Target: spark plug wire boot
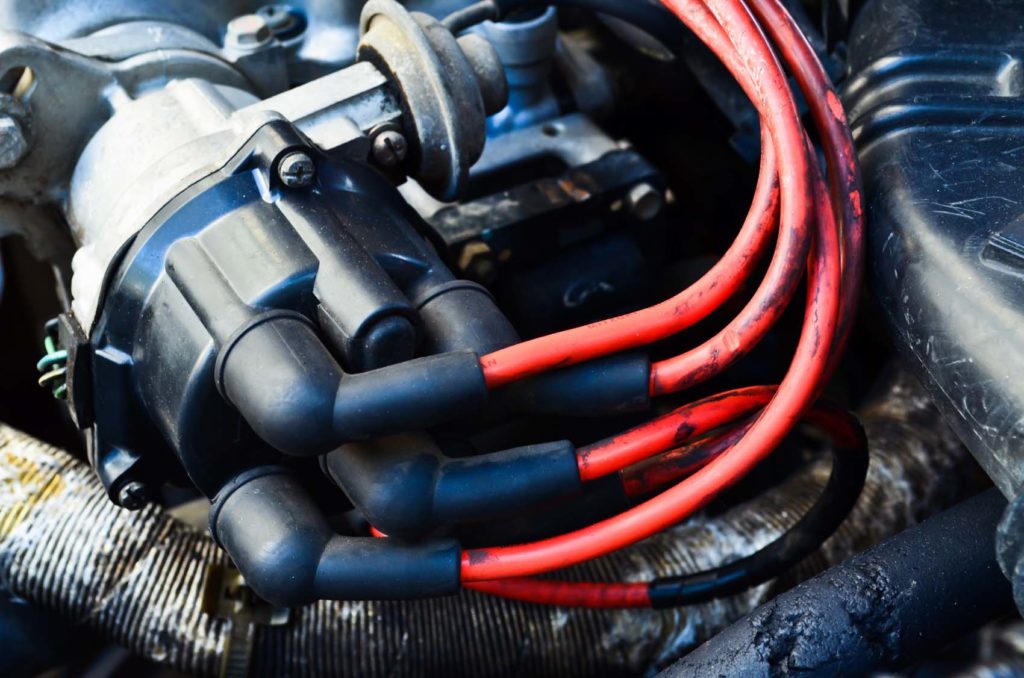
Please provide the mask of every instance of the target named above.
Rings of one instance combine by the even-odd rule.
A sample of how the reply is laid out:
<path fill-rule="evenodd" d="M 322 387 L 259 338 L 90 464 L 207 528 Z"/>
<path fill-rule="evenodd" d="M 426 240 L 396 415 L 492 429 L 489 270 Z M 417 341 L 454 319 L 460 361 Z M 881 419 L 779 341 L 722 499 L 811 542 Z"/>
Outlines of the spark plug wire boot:
<path fill-rule="evenodd" d="M 451 539 L 407 544 L 400 541 L 341 536 L 333 531 L 321 511 L 306 493 L 303 485 L 285 469 L 278 467 L 257 467 L 238 475 L 222 488 L 214 500 L 210 515 L 210 531 L 244 574 L 247 584 L 263 598 L 275 604 L 290 607 L 308 604 L 320 599 L 347 600 L 394 600 L 451 595 L 459 590 L 458 571 L 459 545 Z"/>

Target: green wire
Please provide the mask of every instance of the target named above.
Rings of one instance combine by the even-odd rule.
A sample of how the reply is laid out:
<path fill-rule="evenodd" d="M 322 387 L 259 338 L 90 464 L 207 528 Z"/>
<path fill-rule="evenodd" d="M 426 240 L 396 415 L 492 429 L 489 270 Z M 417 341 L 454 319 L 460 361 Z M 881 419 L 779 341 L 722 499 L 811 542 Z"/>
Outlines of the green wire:
<path fill-rule="evenodd" d="M 37 362 L 36 367 L 39 372 L 44 373 L 38 381 L 40 386 L 49 386 L 54 397 L 60 399 L 66 399 L 68 390 L 66 378 L 68 354 L 66 350 L 59 350 L 52 336 L 47 335 L 44 339 L 46 354 Z"/>
<path fill-rule="evenodd" d="M 40 359 L 36 365 L 37 371 L 44 372 L 52 366 L 66 362 L 68 356 L 66 350 L 56 350 L 54 351 L 48 351 L 48 354 Z"/>

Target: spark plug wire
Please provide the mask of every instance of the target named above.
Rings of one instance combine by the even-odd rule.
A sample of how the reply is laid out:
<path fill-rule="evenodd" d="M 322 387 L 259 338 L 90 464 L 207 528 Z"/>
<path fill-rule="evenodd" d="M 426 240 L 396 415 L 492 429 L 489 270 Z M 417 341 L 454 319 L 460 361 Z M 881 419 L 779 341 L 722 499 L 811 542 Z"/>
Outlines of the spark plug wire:
<path fill-rule="evenodd" d="M 780 208 L 780 233 L 804 233 L 816 226 L 809 278 L 809 296 L 804 325 L 790 370 L 749 431 L 730 450 L 687 479 L 658 496 L 619 515 L 574 532 L 528 544 L 466 550 L 463 555 L 461 573 L 464 582 L 530 575 L 567 567 L 623 547 L 663 530 L 707 504 L 716 494 L 739 479 L 770 454 L 818 396 L 827 365 L 837 319 L 841 269 L 839 245 L 829 197 L 811 159 L 785 74 L 745 6 L 737 0 L 708 0 L 707 7 L 696 0 L 672 0 L 668 4 L 701 38 L 710 43 L 723 30 L 730 38 L 746 69 L 735 74 L 747 79 L 779 158 Z"/>
<path fill-rule="evenodd" d="M 469 583 L 466 588 L 523 601 L 553 605 L 598 608 L 659 608 L 700 603 L 734 594 L 773 579 L 797 564 L 809 555 L 836 530 L 856 502 L 865 479 L 868 465 L 867 442 L 863 430 L 853 415 L 830 404 L 820 404 L 808 413 L 806 420 L 828 432 L 833 440 L 833 467 L 822 493 L 810 510 L 782 535 L 753 554 L 710 570 L 684 575 L 662 577 L 646 582 L 614 583 L 565 581 L 524 577 Z"/>
<path fill-rule="evenodd" d="M 464 550 L 461 571 L 464 585 L 516 598 L 544 588 L 546 601 L 595 606 L 643 605 L 639 589 L 627 584 L 577 584 L 522 578 L 595 558 L 659 532 L 692 514 L 766 458 L 814 403 L 835 368 L 848 335 L 857 300 L 863 265 L 863 231 L 859 173 L 841 104 L 815 54 L 779 0 L 662 0 L 723 62 L 758 109 L 762 123 L 761 171 L 752 206 L 734 243 L 719 262 L 695 284 L 669 300 L 640 311 L 514 345 L 481 358 L 486 382 L 492 389 L 538 373 L 661 340 L 704 319 L 741 287 L 765 252 L 773 234 L 778 240 L 764 280 L 738 316 L 703 346 L 652 365 L 651 395 L 680 391 L 721 372 L 756 345 L 787 307 L 807 267 L 808 294 L 804 323 L 791 366 L 778 387 L 751 387 L 694 403 L 613 438 L 579 450 L 580 478 L 590 480 L 622 469 L 728 424 L 741 425 L 728 439 L 733 444 L 661 494 L 621 514 L 574 532 L 527 544 Z M 827 186 L 798 115 L 785 73 L 765 35 L 770 35 L 806 98 L 826 156 Z M 654 7 L 650 2 L 611 3 L 600 0 L 564 0 L 573 4 L 653 25 Z M 499 0 L 492 4 L 507 15 L 515 0 Z"/>

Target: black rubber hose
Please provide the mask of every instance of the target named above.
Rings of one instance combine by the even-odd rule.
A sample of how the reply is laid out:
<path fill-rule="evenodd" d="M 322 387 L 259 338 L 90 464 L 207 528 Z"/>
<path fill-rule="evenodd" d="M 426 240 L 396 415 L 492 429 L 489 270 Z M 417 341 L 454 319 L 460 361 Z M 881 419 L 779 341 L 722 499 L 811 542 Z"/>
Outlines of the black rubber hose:
<path fill-rule="evenodd" d="M 866 478 L 869 459 L 867 439 L 862 428 L 853 416 L 849 415 L 849 425 L 857 440 L 857 444 L 846 447 L 832 446 L 832 469 L 825 487 L 815 504 L 785 533 L 760 550 L 746 557 L 713 569 L 682 576 L 663 577 L 652 581 L 649 590 L 652 606 L 658 608 L 695 604 L 736 594 L 784 574 L 811 554 L 836 531 L 856 504 Z"/>
<path fill-rule="evenodd" d="M 1014 609 L 1009 584 L 1001 574 L 995 558 L 995 530 L 1007 500 L 993 488 L 842 563 L 764 605 L 713 638 L 661 674 L 666 678 L 700 675 L 778 675 L 798 672 L 802 675 L 862 675 L 896 668 L 939 649 L 988 621 Z"/>

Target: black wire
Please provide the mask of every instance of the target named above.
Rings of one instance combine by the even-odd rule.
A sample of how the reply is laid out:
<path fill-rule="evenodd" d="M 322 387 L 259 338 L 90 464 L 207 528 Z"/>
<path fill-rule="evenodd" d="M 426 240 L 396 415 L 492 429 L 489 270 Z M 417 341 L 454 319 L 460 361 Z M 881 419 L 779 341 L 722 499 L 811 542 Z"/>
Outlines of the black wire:
<path fill-rule="evenodd" d="M 858 435 L 858 445 L 848 448 L 832 445 L 833 462 L 830 476 L 818 500 L 798 522 L 780 537 L 752 555 L 714 569 L 691 574 L 655 579 L 648 585 L 652 607 L 657 608 L 696 604 L 736 594 L 777 577 L 793 567 L 816 550 L 840 525 L 855 505 L 864 484 L 869 460 L 867 441 L 860 426 L 852 416 L 844 412 Z"/>

